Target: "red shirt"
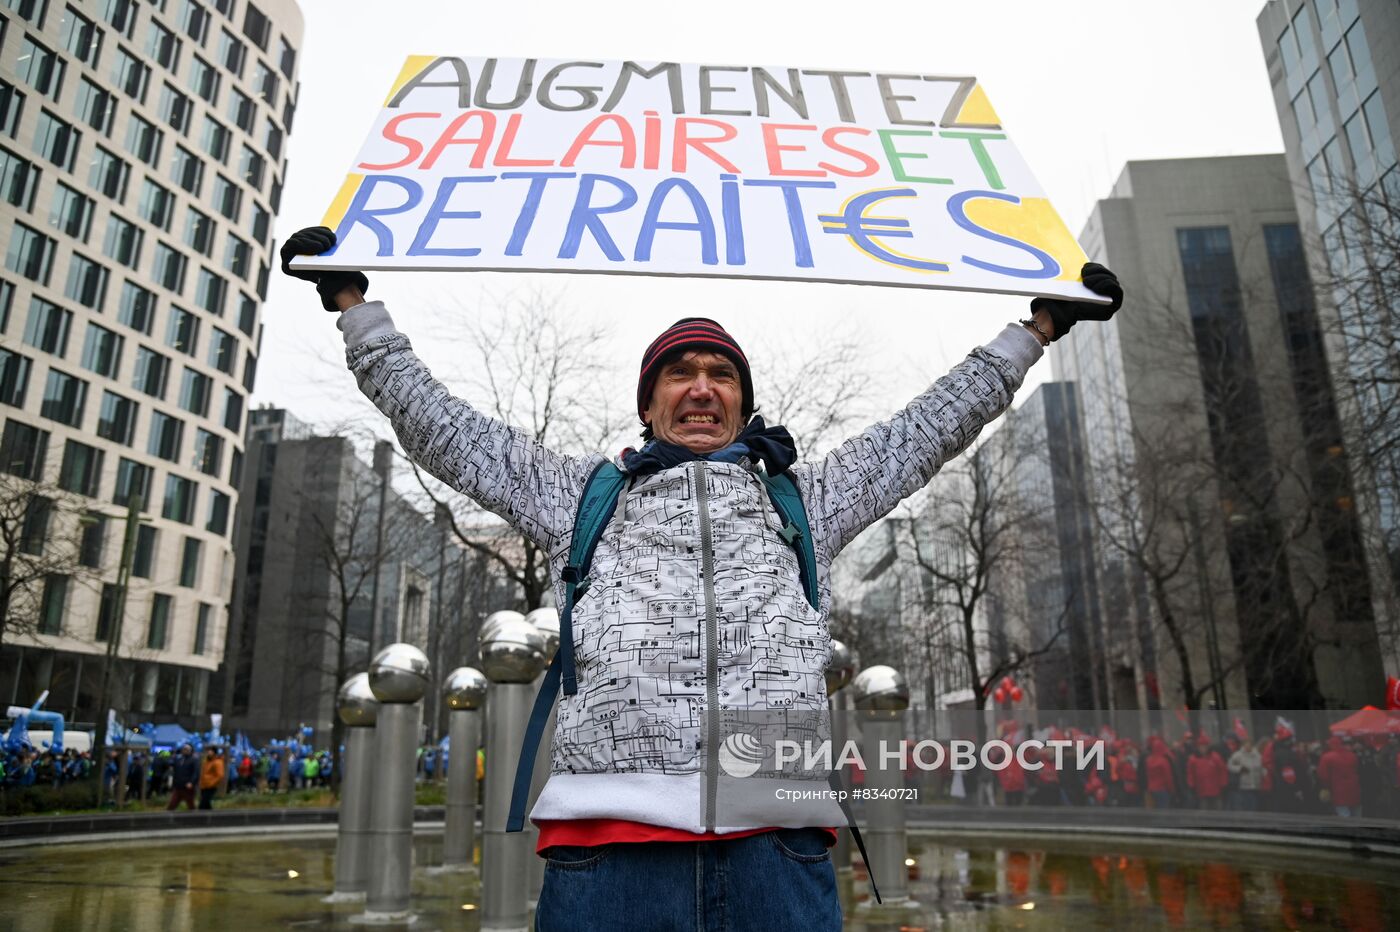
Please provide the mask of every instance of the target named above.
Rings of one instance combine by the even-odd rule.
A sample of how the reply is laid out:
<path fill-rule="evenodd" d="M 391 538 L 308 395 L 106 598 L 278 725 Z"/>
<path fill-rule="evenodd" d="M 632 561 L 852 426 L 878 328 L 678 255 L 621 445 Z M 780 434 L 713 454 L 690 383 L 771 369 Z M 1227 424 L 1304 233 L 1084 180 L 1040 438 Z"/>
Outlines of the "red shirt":
<path fill-rule="evenodd" d="M 538 820 L 539 835 L 536 853 L 542 853 L 549 847 L 561 845 L 586 847 L 618 843 L 722 841 L 738 839 L 777 830 L 773 827 L 757 828 L 722 834 L 710 832 L 696 833 L 634 821 L 610 819 L 583 819 L 579 820 Z M 830 836 L 828 845 L 836 843 L 837 831 L 833 828 L 825 828 Z"/>

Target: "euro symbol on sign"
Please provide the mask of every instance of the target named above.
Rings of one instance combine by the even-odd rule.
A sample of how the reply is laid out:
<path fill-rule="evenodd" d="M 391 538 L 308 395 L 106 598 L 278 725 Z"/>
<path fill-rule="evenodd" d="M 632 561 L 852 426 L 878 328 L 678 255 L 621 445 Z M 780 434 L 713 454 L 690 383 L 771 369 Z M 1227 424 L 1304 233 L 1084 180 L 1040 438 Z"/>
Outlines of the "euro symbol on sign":
<path fill-rule="evenodd" d="M 887 188 L 869 191 L 852 196 L 843 204 L 839 215 L 818 215 L 825 233 L 847 235 L 857 249 L 878 261 L 919 272 L 948 272 L 949 266 L 941 262 L 904 255 L 876 242 L 876 238 L 912 238 L 909 221 L 903 218 L 873 217 L 865 215 L 868 209 L 888 198 L 917 196 L 913 188 Z"/>

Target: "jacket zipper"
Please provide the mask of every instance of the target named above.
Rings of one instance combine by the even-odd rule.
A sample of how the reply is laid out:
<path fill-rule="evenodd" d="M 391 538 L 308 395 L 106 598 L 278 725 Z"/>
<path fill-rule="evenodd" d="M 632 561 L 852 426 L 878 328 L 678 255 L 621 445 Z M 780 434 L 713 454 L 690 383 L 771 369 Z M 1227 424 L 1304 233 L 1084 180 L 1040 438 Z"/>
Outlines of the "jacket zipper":
<path fill-rule="evenodd" d="M 716 805 L 718 785 L 718 762 L 720 727 L 718 689 L 718 637 L 716 619 L 712 533 L 704 468 L 701 460 L 693 463 L 693 479 L 700 525 L 702 569 L 701 569 L 705 603 L 705 658 L 707 707 L 705 748 L 706 778 L 706 799 L 705 820 L 707 832 L 715 832 Z"/>

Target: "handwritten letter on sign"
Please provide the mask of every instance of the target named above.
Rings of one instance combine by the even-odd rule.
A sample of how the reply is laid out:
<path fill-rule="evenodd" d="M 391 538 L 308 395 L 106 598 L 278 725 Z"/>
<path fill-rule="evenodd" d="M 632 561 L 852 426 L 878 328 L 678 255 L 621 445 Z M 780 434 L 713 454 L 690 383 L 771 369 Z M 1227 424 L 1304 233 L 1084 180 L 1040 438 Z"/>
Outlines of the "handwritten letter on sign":
<path fill-rule="evenodd" d="M 970 76 L 663 63 L 416 57 L 409 57 L 324 221 L 340 238 L 335 252 L 297 265 L 358 269 L 575 271 L 822 281 L 1090 297 L 1077 279 L 1085 256 L 1014 147 L 982 87 Z"/>

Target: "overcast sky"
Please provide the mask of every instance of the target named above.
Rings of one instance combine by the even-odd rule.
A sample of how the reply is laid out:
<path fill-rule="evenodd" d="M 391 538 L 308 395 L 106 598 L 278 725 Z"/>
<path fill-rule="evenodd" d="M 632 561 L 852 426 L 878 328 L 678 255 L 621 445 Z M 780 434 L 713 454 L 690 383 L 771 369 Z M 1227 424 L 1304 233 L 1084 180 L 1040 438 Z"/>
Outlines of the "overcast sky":
<path fill-rule="evenodd" d="M 1044 190 L 1076 234 L 1128 160 L 1281 152 L 1282 142 L 1254 22 L 1262 0 L 1178 0 L 1174 3 L 1073 0 L 978 0 L 974 2 L 675 4 L 614 0 L 593 4 L 521 1 L 491 4 L 438 0 L 350 3 L 340 0 L 299 0 L 306 19 L 300 69 L 301 88 L 277 238 L 320 221 L 407 54 L 698 62 L 976 75 Z M 700 314 L 718 318 L 755 357 L 757 401 L 763 402 L 762 346 L 833 333 L 859 339 L 865 363 L 882 378 L 869 410 L 887 413 L 1027 308 L 1024 298 L 862 286 L 581 275 L 373 272 L 371 295 L 383 299 L 429 365 L 447 367 L 462 350 L 434 336 L 446 315 L 491 313 L 499 296 L 534 288 L 552 293 L 575 319 L 609 322 L 615 346 L 599 364 L 630 390 L 643 348 L 678 317 Z M 332 316 L 320 310 L 312 286 L 274 274 L 264 315 L 265 331 L 254 401 L 281 406 L 316 424 L 356 418 L 387 435 L 387 425 L 355 391 Z M 1050 377 L 1048 358 L 1033 370 L 1030 385 Z"/>

